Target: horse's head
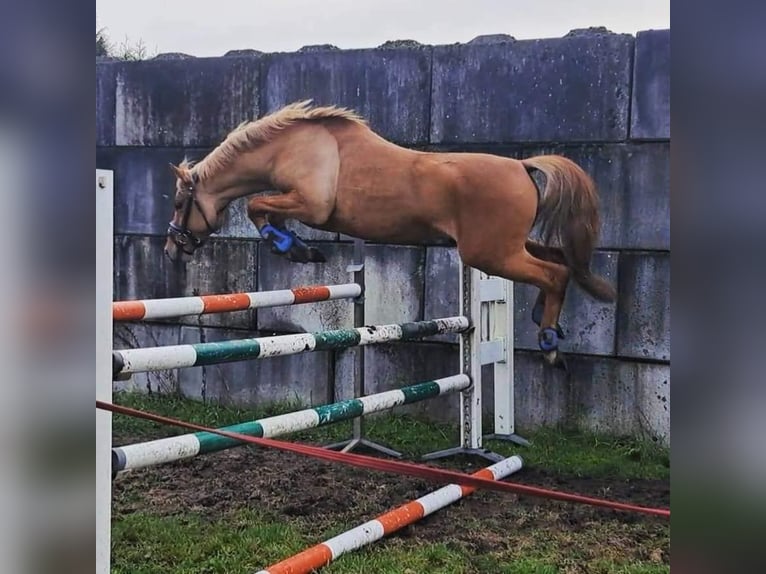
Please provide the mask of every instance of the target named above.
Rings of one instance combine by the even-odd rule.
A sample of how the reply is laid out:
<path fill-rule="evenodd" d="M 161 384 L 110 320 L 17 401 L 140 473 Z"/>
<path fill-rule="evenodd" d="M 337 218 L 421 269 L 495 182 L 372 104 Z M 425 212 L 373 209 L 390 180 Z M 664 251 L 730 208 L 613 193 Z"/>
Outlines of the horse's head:
<path fill-rule="evenodd" d="M 213 199 L 209 194 L 205 193 L 204 184 L 200 182 L 197 174 L 184 163 L 179 166 L 171 164 L 172 169 L 177 178 L 174 199 L 174 211 L 168 229 L 164 253 L 173 261 L 188 261 L 209 236 L 217 231 L 219 215 Z"/>

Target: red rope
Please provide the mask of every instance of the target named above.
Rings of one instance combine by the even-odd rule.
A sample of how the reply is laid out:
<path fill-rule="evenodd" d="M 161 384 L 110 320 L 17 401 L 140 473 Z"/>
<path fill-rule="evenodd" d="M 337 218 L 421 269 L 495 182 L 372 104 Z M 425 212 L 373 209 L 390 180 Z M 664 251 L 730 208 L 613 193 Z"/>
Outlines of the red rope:
<path fill-rule="evenodd" d="M 462 473 L 409 463 L 380 459 L 363 455 L 333 451 L 322 448 L 264 438 L 259 438 L 223 430 L 210 428 L 119 405 L 102 402 L 97 400 L 95 405 L 100 409 L 160 423 L 218 435 L 248 443 L 304 455 L 315 458 L 358 467 L 411 476 L 438 482 L 451 483 L 483 489 L 521 494 L 618 510 L 647 514 L 669 518 L 671 512 L 666 509 L 645 507 L 561 492 L 509 482 L 502 482 L 470 476 Z"/>

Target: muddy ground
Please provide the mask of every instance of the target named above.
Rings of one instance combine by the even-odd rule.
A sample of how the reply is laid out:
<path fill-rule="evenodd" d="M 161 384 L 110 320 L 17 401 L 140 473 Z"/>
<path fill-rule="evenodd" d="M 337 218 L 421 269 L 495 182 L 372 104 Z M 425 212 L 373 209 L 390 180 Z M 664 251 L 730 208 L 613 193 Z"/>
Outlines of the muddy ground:
<path fill-rule="evenodd" d="M 122 474 L 114 482 L 114 515 L 143 511 L 164 515 L 194 512 L 214 521 L 240 509 L 249 508 L 286 522 L 297 521 L 308 538 L 319 542 L 329 529 L 353 527 L 405 502 L 418 497 L 441 486 L 424 480 L 356 469 L 271 450 L 243 447 L 207 455 L 185 461 Z M 408 543 L 446 541 L 468 552 L 540 552 L 539 548 L 555 546 L 554 553 L 627 562 L 636 561 L 669 564 L 669 523 L 666 519 L 532 497 L 484 491 L 478 492 L 398 533 Z M 515 482 L 648 506 L 670 507 L 670 490 L 668 480 L 618 480 L 557 475 L 540 469 L 526 467 L 508 479 Z M 438 462 L 442 466 L 472 473 L 486 464 L 480 458 L 466 458 Z"/>

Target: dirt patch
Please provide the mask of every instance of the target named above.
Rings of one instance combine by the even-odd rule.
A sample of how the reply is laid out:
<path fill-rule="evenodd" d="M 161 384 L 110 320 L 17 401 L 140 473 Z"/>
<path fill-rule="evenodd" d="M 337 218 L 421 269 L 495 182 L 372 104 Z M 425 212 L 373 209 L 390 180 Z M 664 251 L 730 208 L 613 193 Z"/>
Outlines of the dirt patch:
<path fill-rule="evenodd" d="M 214 521 L 245 508 L 256 510 L 278 520 L 299 521 L 301 529 L 310 538 L 318 540 L 328 532 L 355 526 L 392 508 L 436 489 L 439 485 L 419 479 L 340 466 L 272 450 L 244 447 L 120 475 L 114 482 L 114 516 L 141 511 L 164 515 L 194 512 Z M 609 558 L 669 563 L 669 523 L 666 519 L 532 497 L 483 491 L 478 492 L 402 531 L 397 535 L 408 543 L 434 541 L 445 542 L 475 553 L 502 552 L 522 555 L 555 544 L 557 554 L 569 552 L 584 557 Z M 602 478 L 566 476 L 527 466 L 509 479 L 515 482 L 647 506 L 670 507 L 669 481 L 655 480 L 610 480 Z M 481 459 L 441 461 L 440 466 L 472 472 L 485 465 Z"/>

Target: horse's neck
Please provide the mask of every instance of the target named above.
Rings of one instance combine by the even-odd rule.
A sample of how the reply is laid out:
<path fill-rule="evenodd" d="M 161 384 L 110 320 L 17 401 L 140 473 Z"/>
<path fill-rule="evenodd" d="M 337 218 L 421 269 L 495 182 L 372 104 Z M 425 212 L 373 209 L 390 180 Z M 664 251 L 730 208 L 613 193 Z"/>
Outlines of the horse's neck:
<path fill-rule="evenodd" d="M 268 171 L 269 159 L 273 153 L 265 145 L 256 149 L 241 153 L 237 159 L 221 168 L 217 173 L 210 178 L 211 186 L 209 193 L 215 197 L 217 201 L 227 204 L 241 197 L 270 189 L 270 179 Z"/>

